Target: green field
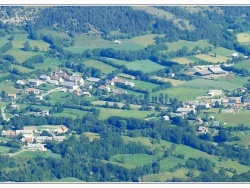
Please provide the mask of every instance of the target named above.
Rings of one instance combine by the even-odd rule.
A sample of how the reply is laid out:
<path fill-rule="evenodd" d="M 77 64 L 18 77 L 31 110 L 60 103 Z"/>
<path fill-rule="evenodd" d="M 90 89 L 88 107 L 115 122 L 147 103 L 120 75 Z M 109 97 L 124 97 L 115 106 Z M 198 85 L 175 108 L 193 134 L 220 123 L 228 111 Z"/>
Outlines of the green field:
<path fill-rule="evenodd" d="M 217 47 L 219 48 L 214 49 L 210 52 L 215 53 L 217 54 L 215 55 L 218 55 L 226 57 L 236 52 L 234 50 L 230 50 L 222 47 Z"/>
<path fill-rule="evenodd" d="M 149 115 L 153 113 L 158 114 L 159 112 L 146 111 L 130 110 L 115 109 L 107 108 L 99 108 L 101 111 L 99 117 L 101 119 L 107 119 L 109 117 L 113 116 L 128 117 L 132 117 L 142 119 L 147 117 L 147 115 Z"/>
<path fill-rule="evenodd" d="M 33 70 L 26 67 L 20 66 L 22 65 L 17 65 L 11 64 L 11 68 L 14 69 L 12 68 L 17 68 L 20 72 L 24 73 L 28 73 L 33 71 Z"/>
<path fill-rule="evenodd" d="M 0 137 L 0 143 L 1 141 L 4 142 L 11 141 L 12 139 L 5 137 Z"/>
<path fill-rule="evenodd" d="M 90 60 L 82 62 L 87 66 L 89 67 L 93 67 L 101 70 L 102 73 L 106 74 L 110 73 L 115 70 L 116 70 L 116 68 L 106 64 L 100 61 L 94 60 Z"/>
<path fill-rule="evenodd" d="M 246 61 L 242 61 L 235 64 L 232 66 L 238 69 L 242 69 L 243 68 L 249 71 L 250 71 L 250 60 L 244 60 Z"/>
<path fill-rule="evenodd" d="M 60 183 L 66 182 L 64 183 L 71 182 L 71 183 L 78 182 L 85 182 L 74 177 L 68 177 L 66 178 L 58 179 L 48 180 L 48 182 L 56 182 L 54 183 L 58 182 L 62 182 Z M 46 180 L 45 182 L 47 182 Z"/>
<path fill-rule="evenodd" d="M 113 58 L 104 58 L 108 60 L 109 60 L 118 65 L 128 65 L 130 63 L 132 62 L 128 62 L 126 61 L 120 60 Z"/>
<path fill-rule="evenodd" d="M 229 57 L 225 57 L 220 55 L 216 55 L 216 57 L 211 56 L 214 54 L 210 55 L 204 54 L 197 54 L 199 55 L 195 55 L 195 57 L 204 61 L 215 63 L 221 62 L 225 62 L 229 59 L 230 59 Z"/>
<path fill-rule="evenodd" d="M 154 78 L 164 82 L 171 82 L 173 86 L 175 86 L 185 83 L 186 81 L 172 79 L 170 78 L 166 78 L 158 76 L 152 76 L 152 78 Z"/>
<path fill-rule="evenodd" d="M 250 145 L 250 138 L 249 140 L 250 136 L 250 131 L 242 131 L 238 132 L 234 132 L 233 134 L 234 136 L 238 136 L 242 139 L 239 141 L 230 142 L 230 143 L 235 144 L 236 144 L 236 143 L 244 146 L 247 147 Z"/>
<path fill-rule="evenodd" d="M 9 152 L 12 148 L 11 147 L 1 146 L 0 147 L 0 154 L 5 154 L 9 153 Z"/>
<path fill-rule="evenodd" d="M 91 142 L 96 138 L 100 138 L 99 134 L 90 132 L 84 132 L 84 135 L 88 137 Z"/>
<path fill-rule="evenodd" d="M 66 61 L 55 58 L 46 58 L 44 62 L 45 63 L 40 63 L 34 64 L 36 70 L 37 69 L 48 70 L 49 67 L 53 69 L 52 70 L 60 69 L 59 68 L 61 64 L 62 66 L 65 62 Z M 70 70 L 69 68 L 68 70 Z"/>
<path fill-rule="evenodd" d="M 243 77 L 232 75 L 229 76 L 233 79 L 227 79 L 226 77 L 222 77 L 217 79 L 218 81 L 227 83 L 237 85 L 240 87 L 241 87 L 245 84 L 247 83 L 248 79 L 250 79 L 250 76 L 246 77 Z"/>
<path fill-rule="evenodd" d="M 3 90 L 7 93 L 15 93 L 16 94 L 17 93 L 17 89 L 15 87 L 14 89 L 14 85 L 13 82 L 9 81 L 2 81 L 4 82 L 0 82 L 0 90 Z"/>
<path fill-rule="evenodd" d="M 38 156 L 45 157 L 60 158 L 61 156 L 61 155 L 53 153 L 51 150 L 49 150 L 44 152 L 36 151 L 24 151 L 16 155 L 14 155 L 14 158 L 20 158 L 18 157 L 25 158 L 33 158 Z"/>
<path fill-rule="evenodd" d="M 37 55 L 41 55 L 45 54 L 42 52 L 26 51 L 20 50 L 22 49 L 13 48 L 11 49 L 7 52 L 5 53 L 13 56 L 16 58 L 17 62 L 22 63 L 27 59 L 33 56 Z"/>
<path fill-rule="evenodd" d="M 219 122 L 224 123 L 224 122 L 227 123 L 225 126 L 236 126 L 241 123 L 242 123 L 246 126 L 250 126 L 250 111 L 244 110 L 240 110 L 235 113 L 226 113 L 214 114 L 214 116 Z"/>
<path fill-rule="evenodd" d="M 176 58 L 170 59 L 171 61 L 176 62 L 180 64 L 187 64 L 195 62 L 194 61 L 185 57 L 180 57 Z"/>
<path fill-rule="evenodd" d="M 150 34 L 146 35 L 144 35 L 135 37 L 130 40 L 136 43 L 145 47 L 149 46 L 147 45 L 151 45 L 155 44 L 155 40 L 153 38 L 157 36 L 162 37 L 165 35 Z"/>
<path fill-rule="evenodd" d="M 238 42 L 242 44 L 250 44 L 250 32 L 249 31 L 247 32 L 240 33 L 236 35 L 237 37 Z"/>
<path fill-rule="evenodd" d="M 149 60 L 138 60 L 136 61 L 130 62 L 127 64 L 126 65 L 128 69 L 136 70 L 140 70 L 144 72 L 145 73 L 147 73 L 159 70 L 164 68 L 164 66 L 162 66 Z"/>
<path fill-rule="evenodd" d="M 190 50 L 190 51 L 196 47 L 197 45 L 200 48 L 204 48 L 209 46 L 213 46 L 206 41 L 202 40 L 200 40 L 195 42 L 183 40 L 179 40 L 179 41 L 171 43 L 166 43 L 166 45 L 167 45 L 169 49 L 166 51 L 178 51 L 176 50 L 181 49 L 185 46 L 189 48 L 187 49 Z"/>
<path fill-rule="evenodd" d="M 134 82 L 135 86 L 136 87 L 141 89 L 148 90 L 150 92 L 153 90 L 151 89 L 158 87 L 156 86 L 160 86 L 158 85 L 153 83 L 137 80 L 133 80 L 125 79 L 131 82 Z"/>

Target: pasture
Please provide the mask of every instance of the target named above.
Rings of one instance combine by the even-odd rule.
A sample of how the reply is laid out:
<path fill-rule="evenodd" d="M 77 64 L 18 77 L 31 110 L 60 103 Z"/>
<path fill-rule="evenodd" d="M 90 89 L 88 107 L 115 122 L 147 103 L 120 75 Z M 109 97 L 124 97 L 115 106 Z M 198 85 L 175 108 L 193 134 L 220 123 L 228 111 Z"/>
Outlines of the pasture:
<path fill-rule="evenodd" d="M 244 44 L 249 44 L 250 42 L 250 32 L 249 31 L 247 32 L 240 33 L 236 35 L 238 42 Z"/>
<path fill-rule="evenodd" d="M 99 134 L 90 132 L 86 132 L 83 134 L 87 137 L 88 137 L 91 142 L 96 138 L 100 138 Z"/>
<path fill-rule="evenodd" d="M 196 47 L 197 46 L 201 48 L 203 48 L 208 47 L 213 45 L 209 44 L 206 40 L 200 40 L 195 42 L 183 40 L 178 40 L 180 41 L 170 43 L 168 42 L 165 44 L 167 45 L 169 49 L 166 51 L 178 51 L 176 50 L 181 49 L 185 46 L 188 47 L 189 52 L 190 51 Z"/>
<path fill-rule="evenodd" d="M 48 182 L 59 182 L 63 183 L 66 182 L 64 183 L 70 182 L 68 183 L 72 182 L 70 183 L 79 182 L 85 182 L 74 177 L 65 177 L 67 178 L 58 179 L 48 180 Z"/>
<path fill-rule="evenodd" d="M 7 52 L 5 53 L 11 55 L 16 58 L 17 62 L 22 63 L 27 59 L 33 56 L 37 55 L 41 55 L 45 54 L 42 52 L 26 51 L 20 50 L 22 49 L 13 48 L 11 49 Z"/>
<path fill-rule="evenodd" d="M 159 86 L 158 84 L 150 83 L 152 82 L 147 82 L 139 80 L 130 80 L 126 79 L 129 80 L 127 81 L 134 82 L 136 88 L 145 89 L 143 90 L 148 90 L 150 93 L 154 87 L 155 88 Z"/>
<path fill-rule="evenodd" d="M 129 69 L 136 70 L 140 70 L 145 73 L 154 72 L 152 71 L 157 71 L 164 68 L 164 66 L 158 64 L 153 62 L 150 60 L 139 60 L 131 62 L 130 61 L 127 65 L 128 70 Z"/>
<path fill-rule="evenodd" d="M 11 68 L 14 69 L 12 68 L 17 68 L 20 72 L 24 73 L 28 73 L 33 71 L 33 70 L 26 67 L 20 66 L 22 65 L 17 65 L 11 64 Z"/>
<path fill-rule="evenodd" d="M 235 136 L 238 136 L 242 139 L 238 141 L 230 142 L 233 144 L 239 144 L 244 146 L 247 147 L 250 145 L 250 138 L 249 140 L 250 135 L 250 131 L 241 131 L 237 132 L 233 132 L 234 137 Z"/>
<path fill-rule="evenodd" d="M 1 154 L 5 154 L 9 153 L 9 152 L 12 148 L 11 147 L 1 146 L 0 147 L 0 156 Z"/>
<path fill-rule="evenodd" d="M 159 37 L 163 37 L 165 35 L 150 34 L 146 35 L 144 35 L 135 37 L 131 39 L 130 40 L 136 43 L 145 47 L 149 46 L 147 45 L 151 45 L 155 44 L 155 42 L 154 37 L 159 36 Z"/>
<path fill-rule="evenodd" d="M 196 62 L 192 60 L 185 57 L 180 57 L 176 58 L 170 59 L 171 61 L 176 62 L 180 64 L 187 64 Z"/>
<path fill-rule="evenodd" d="M 116 70 L 116 68 L 106 64 L 100 61 L 94 60 L 87 60 L 89 61 L 84 61 L 83 64 L 84 64 L 88 67 L 93 67 L 101 70 L 102 73 L 106 74 L 110 73 L 115 70 Z"/>
<path fill-rule="evenodd" d="M 250 71 L 250 60 L 244 60 L 246 61 L 242 61 L 235 64 L 232 66 L 238 69 L 242 69 L 243 68 L 247 70 L 248 71 Z"/>
<path fill-rule="evenodd" d="M 99 117 L 101 119 L 107 119 L 109 117 L 113 116 L 128 117 L 132 117 L 142 119 L 147 117 L 147 115 L 149 115 L 153 113 L 158 114 L 159 112 L 146 111 L 130 110 L 115 109 L 107 108 L 101 108 L 97 107 L 101 110 Z"/>
<path fill-rule="evenodd" d="M 48 68 L 51 68 L 53 70 L 59 69 L 60 65 L 62 65 L 66 62 L 63 60 L 62 60 L 55 58 L 46 58 L 44 62 L 45 63 L 39 63 L 33 64 L 35 67 L 35 69 L 39 69 L 48 70 Z M 66 69 L 69 70 L 71 69 Z"/>
<path fill-rule="evenodd" d="M 56 158 L 60 158 L 61 156 L 61 155 L 53 153 L 51 150 L 49 150 L 44 152 L 36 151 L 24 151 L 16 155 L 14 155 L 14 158 L 34 158 L 38 156 L 45 157 L 45 158 L 49 157 Z"/>
<path fill-rule="evenodd" d="M 238 124 L 242 123 L 246 126 L 250 126 L 250 111 L 246 110 L 240 110 L 233 113 L 226 113 L 214 114 L 214 116 L 219 122 L 224 123 L 224 122 L 227 123 L 225 126 L 238 126 Z"/>
<path fill-rule="evenodd" d="M 1 83 L 0 81 L 0 86 L 1 90 L 3 90 L 7 93 L 12 93 L 16 94 L 18 91 L 15 87 L 14 89 L 14 85 L 13 82 L 9 81 L 2 81 Z"/>
<path fill-rule="evenodd" d="M 236 85 L 240 87 L 241 87 L 245 84 L 247 83 L 248 79 L 250 79 L 250 76 L 246 77 L 242 77 L 233 75 L 234 74 L 229 74 L 229 75 L 225 77 L 221 77 L 217 79 L 218 81 L 232 84 Z"/>
<path fill-rule="evenodd" d="M 157 79 L 164 82 L 171 82 L 173 86 L 175 86 L 185 83 L 186 81 L 172 79 L 170 78 L 166 78 L 158 76 L 152 76 L 152 78 Z"/>
<path fill-rule="evenodd" d="M 211 56 L 213 55 L 201 54 L 197 54 L 199 55 L 195 55 L 195 57 L 204 61 L 215 63 L 221 62 L 225 62 L 229 59 L 230 59 L 229 57 L 225 57 L 220 55 L 216 55 L 216 57 Z"/>
<path fill-rule="evenodd" d="M 219 48 L 216 48 L 211 51 L 212 53 L 216 53 L 218 55 L 226 57 L 236 52 L 234 50 L 230 50 L 222 47 L 217 47 Z"/>

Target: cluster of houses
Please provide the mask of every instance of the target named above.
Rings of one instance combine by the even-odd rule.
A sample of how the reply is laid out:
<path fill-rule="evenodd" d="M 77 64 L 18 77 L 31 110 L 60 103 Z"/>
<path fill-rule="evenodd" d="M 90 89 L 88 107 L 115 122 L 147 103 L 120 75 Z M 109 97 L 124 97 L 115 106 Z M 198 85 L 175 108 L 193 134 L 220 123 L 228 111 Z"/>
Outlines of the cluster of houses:
<path fill-rule="evenodd" d="M 42 129 L 38 131 L 36 126 L 27 126 L 22 129 L 24 130 L 9 130 L 7 131 L 3 130 L 2 132 L 2 136 L 10 138 L 15 137 L 21 134 L 22 136 L 22 138 L 20 140 L 24 145 L 25 143 L 24 147 L 25 149 L 33 151 L 46 151 L 45 144 L 44 145 L 45 142 L 50 140 L 54 140 L 58 142 L 65 140 L 65 136 L 58 136 L 58 134 L 60 134 L 68 132 L 68 128 L 65 126 L 58 126 L 58 128 L 50 128 Z M 45 131 L 46 131 L 52 135 L 53 136 L 40 136 L 44 130 Z"/>

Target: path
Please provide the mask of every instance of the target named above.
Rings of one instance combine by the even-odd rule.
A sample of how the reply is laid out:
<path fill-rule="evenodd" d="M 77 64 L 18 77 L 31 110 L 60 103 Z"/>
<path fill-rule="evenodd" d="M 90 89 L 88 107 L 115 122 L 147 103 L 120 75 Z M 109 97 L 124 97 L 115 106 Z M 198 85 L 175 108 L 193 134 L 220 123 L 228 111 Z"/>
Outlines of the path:
<path fill-rule="evenodd" d="M 57 88 L 53 88 L 55 89 L 50 90 L 43 94 L 41 94 L 42 97 L 46 96 L 53 92 L 59 91 L 63 88 L 59 87 Z"/>
<path fill-rule="evenodd" d="M 27 151 L 24 149 L 21 150 L 15 153 L 11 153 L 7 154 L 10 156 L 8 157 L 13 157 L 13 156 L 18 154 L 24 151 Z"/>

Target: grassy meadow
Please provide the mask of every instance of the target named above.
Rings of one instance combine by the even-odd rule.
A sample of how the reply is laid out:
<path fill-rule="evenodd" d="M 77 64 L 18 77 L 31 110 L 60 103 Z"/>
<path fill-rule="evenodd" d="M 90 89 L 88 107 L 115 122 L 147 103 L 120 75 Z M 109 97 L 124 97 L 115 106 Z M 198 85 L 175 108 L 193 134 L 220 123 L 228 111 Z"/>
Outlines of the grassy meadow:
<path fill-rule="evenodd" d="M 102 73 L 106 74 L 110 73 L 115 70 L 116 70 L 116 68 L 106 64 L 100 61 L 94 60 L 90 60 L 86 61 L 83 62 L 86 66 L 91 67 L 97 68 L 101 70 Z"/>

